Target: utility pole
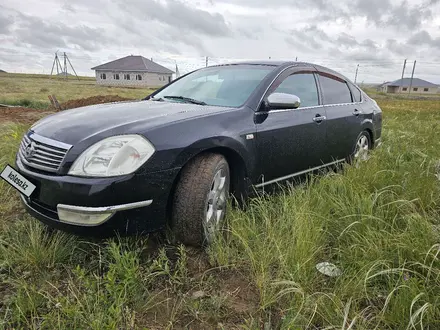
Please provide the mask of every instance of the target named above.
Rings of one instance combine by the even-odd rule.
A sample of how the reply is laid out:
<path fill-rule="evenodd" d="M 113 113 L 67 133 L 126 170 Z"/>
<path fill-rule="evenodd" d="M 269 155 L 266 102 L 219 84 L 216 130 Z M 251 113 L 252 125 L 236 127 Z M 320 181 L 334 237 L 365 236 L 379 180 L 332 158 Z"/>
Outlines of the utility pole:
<path fill-rule="evenodd" d="M 69 63 L 78 80 L 80 80 L 73 66 L 70 61 L 70 60 L 66 55 L 67 60 Z M 67 72 L 67 67 L 66 69 L 66 74 Z"/>
<path fill-rule="evenodd" d="M 208 56 L 206 56 L 205 62 L 206 60 L 205 66 L 208 67 Z"/>
<path fill-rule="evenodd" d="M 357 64 L 355 76 L 354 83 L 356 84 L 358 74 L 359 64 Z"/>
<path fill-rule="evenodd" d="M 406 66 L 407 60 L 406 58 L 404 61 L 402 73 L 400 88 L 400 93 L 404 92 L 403 91 L 403 80 Z"/>
<path fill-rule="evenodd" d="M 55 57 L 53 63 L 51 71 L 51 75 L 52 75 L 56 61 L 56 54 L 55 52 Z"/>
<path fill-rule="evenodd" d="M 63 73 L 65 77 L 66 80 L 67 78 L 67 57 L 65 52 L 63 53 L 64 61 L 64 68 Z"/>
<path fill-rule="evenodd" d="M 416 65 L 416 61 L 415 59 L 413 66 L 412 74 L 411 76 L 409 90 L 408 94 L 410 94 L 412 86 L 413 78 L 415 70 Z"/>
<path fill-rule="evenodd" d="M 56 51 L 53 64 L 51 72 L 51 76 L 53 74 L 54 66 L 56 65 L 57 72 L 57 76 L 60 72 L 61 69 L 62 71 L 62 67 L 58 56 Z"/>
<path fill-rule="evenodd" d="M 296 57 L 295 61 L 298 61 L 298 57 Z"/>
<path fill-rule="evenodd" d="M 68 71 L 67 64 L 68 62 L 70 66 L 73 71 L 74 72 L 77 79 L 80 80 L 70 60 L 65 52 L 63 52 L 63 63 L 62 65 L 58 56 L 57 51 L 55 55 L 51 71 L 51 75 L 52 77 L 53 73 L 55 65 L 56 65 L 57 73 L 57 77 L 61 72 L 65 77 L 65 79 L 68 79 Z"/>

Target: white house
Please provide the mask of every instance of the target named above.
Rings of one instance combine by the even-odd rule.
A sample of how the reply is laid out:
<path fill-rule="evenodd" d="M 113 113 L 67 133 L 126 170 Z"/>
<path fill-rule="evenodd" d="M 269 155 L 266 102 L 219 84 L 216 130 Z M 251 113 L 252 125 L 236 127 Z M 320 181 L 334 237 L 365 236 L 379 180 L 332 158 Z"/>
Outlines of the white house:
<path fill-rule="evenodd" d="M 95 72 L 97 84 L 113 86 L 128 86 L 151 87 L 160 87 L 171 82 L 173 71 L 150 60 L 142 56 L 137 56 L 131 55 L 91 68 L 96 71 Z"/>
<path fill-rule="evenodd" d="M 413 78 L 412 83 L 410 78 L 404 78 L 391 82 L 387 82 L 380 86 L 383 92 L 388 93 L 409 93 L 420 94 L 434 94 L 439 92 L 439 86 L 428 81 L 417 78 Z"/>

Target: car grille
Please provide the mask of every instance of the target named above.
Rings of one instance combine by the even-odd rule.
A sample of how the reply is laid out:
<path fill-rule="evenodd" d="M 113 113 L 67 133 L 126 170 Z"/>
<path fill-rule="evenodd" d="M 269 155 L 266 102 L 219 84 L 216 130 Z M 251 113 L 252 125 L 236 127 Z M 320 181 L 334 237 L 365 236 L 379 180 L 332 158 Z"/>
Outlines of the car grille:
<path fill-rule="evenodd" d="M 20 145 L 19 152 L 19 157 L 23 164 L 41 170 L 49 172 L 57 172 L 59 169 L 67 153 L 71 146 L 63 143 L 33 134 L 25 135 Z"/>

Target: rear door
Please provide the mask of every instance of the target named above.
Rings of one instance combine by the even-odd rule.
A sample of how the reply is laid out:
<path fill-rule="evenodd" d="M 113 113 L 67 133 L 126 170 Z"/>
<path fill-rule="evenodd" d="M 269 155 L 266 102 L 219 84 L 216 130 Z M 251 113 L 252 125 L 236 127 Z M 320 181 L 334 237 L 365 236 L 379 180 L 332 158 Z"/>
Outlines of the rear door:
<path fill-rule="evenodd" d="M 322 164 L 321 158 L 326 149 L 326 129 L 325 110 L 320 101 L 315 73 L 315 69 L 296 69 L 287 70 L 274 82 L 265 95 L 265 100 L 272 92 L 289 93 L 298 96 L 301 101 L 300 107 L 296 109 L 270 110 L 262 109 L 256 113 L 257 143 L 261 172 L 264 182 L 283 179 L 283 178 Z"/>
<path fill-rule="evenodd" d="M 361 131 L 361 125 L 363 116 L 361 107 L 359 102 L 356 102 L 347 82 L 343 79 L 329 73 L 320 72 L 318 75 L 320 84 L 322 97 L 327 116 L 327 139 L 326 143 L 328 147 L 328 152 L 332 160 L 342 160 L 349 156 L 352 151 L 358 135 Z"/>

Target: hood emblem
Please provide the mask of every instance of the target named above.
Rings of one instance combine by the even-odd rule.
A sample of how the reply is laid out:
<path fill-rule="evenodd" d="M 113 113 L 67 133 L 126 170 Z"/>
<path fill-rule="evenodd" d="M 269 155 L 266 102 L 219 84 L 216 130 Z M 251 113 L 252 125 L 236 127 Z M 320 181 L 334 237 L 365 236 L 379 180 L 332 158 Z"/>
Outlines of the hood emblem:
<path fill-rule="evenodd" d="M 36 152 L 36 149 L 35 142 L 31 141 L 26 147 L 25 150 L 25 154 L 26 158 L 30 158 L 34 156 Z"/>

